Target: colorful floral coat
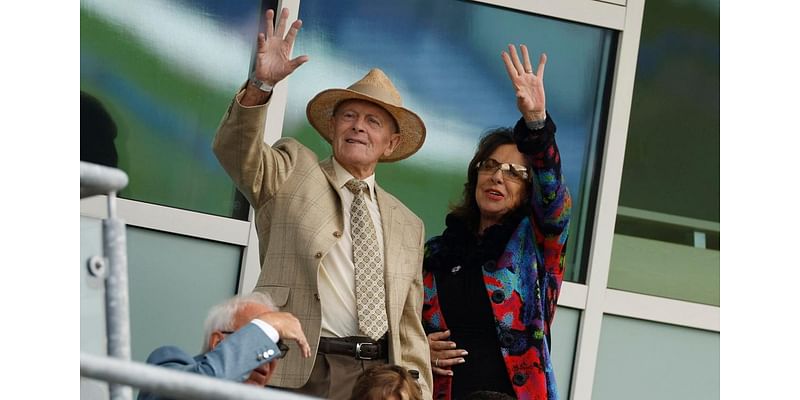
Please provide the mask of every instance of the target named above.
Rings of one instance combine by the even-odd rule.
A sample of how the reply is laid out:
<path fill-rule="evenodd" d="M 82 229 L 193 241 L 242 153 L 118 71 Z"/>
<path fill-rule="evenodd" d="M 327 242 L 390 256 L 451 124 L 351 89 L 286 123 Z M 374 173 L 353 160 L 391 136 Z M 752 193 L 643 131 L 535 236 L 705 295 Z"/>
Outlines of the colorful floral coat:
<path fill-rule="evenodd" d="M 482 269 L 483 278 L 495 318 L 500 348 L 512 386 L 518 399 L 547 400 L 559 399 L 550 356 L 550 330 L 563 277 L 564 258 L 571 208 L 571 199 L 561 173 L 560 157 L 555 141 L 555 126 L 548 114 L 544 128 L 535 131 L 529 130 L 522 119 L 514 127 L 514 138 L 520 151 L 525 154 L 533 168 L 532 215 L 523 218 L 511 236 L 502 254 L 494 265 L 490 263 Z M 447 326 L 440 307 L 433 272 L 424 271 L 425 296 L 423 307 L 423 324 L 427 333 L 446 330 Z M 450 399 L 452 378 L 434 374 L 434 399 Z M 426 245 L 426 258 L 441 250 L 439 237 L 433 237 Z"/>

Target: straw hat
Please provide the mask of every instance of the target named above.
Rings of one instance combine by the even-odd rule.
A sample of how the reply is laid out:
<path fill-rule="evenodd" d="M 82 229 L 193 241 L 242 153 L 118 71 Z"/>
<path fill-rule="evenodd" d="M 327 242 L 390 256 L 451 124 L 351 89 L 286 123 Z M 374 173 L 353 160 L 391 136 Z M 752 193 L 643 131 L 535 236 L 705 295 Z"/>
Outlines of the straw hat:
<path fill-rule="evenodd" d="M 422 120 L 417 114 L 403 107 L 400 95 L 388 77 L 379 68 L 373 68 L 360 80 L 345 89 L 328 89 L 317 94 L 307 105 L 307 117 L 312 126 L 331 144 L 332 138 L 332 133 L 329 121 L 337 104 L 344 100 L 357 99 L 369 101 L 379 105 L 392 115 L 398 124 L 401 140 L 398 146 L 390 156 L 382 156 L 378 161 L 385 162 L 397 161 L 408 157 L 415 153 L 423 144 L 426 134 L 426 129 Z"/>

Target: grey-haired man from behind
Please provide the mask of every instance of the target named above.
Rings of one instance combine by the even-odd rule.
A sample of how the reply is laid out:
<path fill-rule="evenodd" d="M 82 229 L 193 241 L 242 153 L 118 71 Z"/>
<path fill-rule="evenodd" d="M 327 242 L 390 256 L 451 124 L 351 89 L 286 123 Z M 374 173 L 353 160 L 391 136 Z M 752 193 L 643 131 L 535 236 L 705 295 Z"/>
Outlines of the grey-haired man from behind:
<path fill-rule="evenodd" d="M 291 340 L 296 342 L 303 357 L 310 357 L 310 348 L 297 319 L 291 314 L 278 311 L 269 296 L 263 293 L 254 292 L 246 295 L 233 297 L 215 306 L 210 310 L 205 323 L 204 346 L 201 354 L 192 356 L 176 346 L 162 346 L 152 352 L 147 359 L 147 363 L 175 370 L 199 374 L 263 387 L 267 384 L 275 370 L 279 358 L 285 357 L 285 348 L 282 352 L 278 341 Z M 138 400 L 164 400 L 164 398 L 153 393 L 139 392 Z"/>

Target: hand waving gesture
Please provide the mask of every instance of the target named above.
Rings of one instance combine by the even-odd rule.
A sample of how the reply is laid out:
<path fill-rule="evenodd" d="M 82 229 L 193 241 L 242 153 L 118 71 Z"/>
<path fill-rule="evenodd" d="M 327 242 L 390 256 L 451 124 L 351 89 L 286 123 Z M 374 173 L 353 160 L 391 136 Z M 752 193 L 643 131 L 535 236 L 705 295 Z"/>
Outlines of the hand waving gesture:
<path fill-rule="evenodd" d="M 265 18 L 266 34 L 262 33 L 258 35 L 254 78 L 273 86 L 290 74 L 308 60 L 308 56 L 303 55 L 290 59 L 291 54 L 295 39 L 302 24 L 301 19 L 293 22 L 286 34 L 286 27 L 289 14 L 288 8 L 282 8 L 277 27 L 273 27 L 274 9 L 267 10 Z M 261 92 L 252 85 L 248 85 L 246 94 L 242 101 L 243 105 L 263 104 L 270 95 Z"/>
<path fill-rule="evenodd" d="M 539 62 L 536 74 L 534 74 L 527 48 L 524 44 L 520 46 L 522 54 L 522 62 L 518 56 L 514 45 L 509 44 L 509 53 L 503 51 L 501 56 L 505 64 L 508 75 L 515 90 L 518 108 L 526 121 L 541 120 L 546 119 L 545 94 L 543 82 L 544 72 L 547 57 L 543 52 L 540 56 Z"/>
<path fill-rule="evenodd" d="M 302 20 L 297 20 L 292 23 L 288 32 L 284 37 L 289 12 L 287 8 L 282 8 L 277 27 L 273 27 L 274 10 L 270 9 L 266 14 L 266 35 L 259 32 L 257 47 L 255 71 L 255 78 L 272 85 L 280 81 L 309 59 L 304 55 L 289 60 L 296 36 L 302 24 Z"/>

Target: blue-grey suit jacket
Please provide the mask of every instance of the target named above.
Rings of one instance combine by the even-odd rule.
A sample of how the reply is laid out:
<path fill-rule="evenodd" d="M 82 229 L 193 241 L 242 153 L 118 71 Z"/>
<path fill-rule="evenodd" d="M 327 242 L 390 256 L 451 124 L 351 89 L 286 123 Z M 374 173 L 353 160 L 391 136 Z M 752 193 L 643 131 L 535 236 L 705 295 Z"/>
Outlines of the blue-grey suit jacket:
<path fill-rule="evenodd" d="M 148 358 L 147 363 L 187 372 L 239 382 L 243 382 L 254 369 L 261 365 L 270 361 L 281 354 L 277 344 L 270 339 L 257 325 L 249 323 L 222 341 L 211 351 L 193 357 L 176 346 L 163 346 L 153 351 Z M 137 400 L 165 400 L 160 396 L 152 393 L 140 392 Z"/>

